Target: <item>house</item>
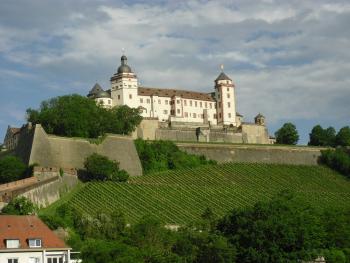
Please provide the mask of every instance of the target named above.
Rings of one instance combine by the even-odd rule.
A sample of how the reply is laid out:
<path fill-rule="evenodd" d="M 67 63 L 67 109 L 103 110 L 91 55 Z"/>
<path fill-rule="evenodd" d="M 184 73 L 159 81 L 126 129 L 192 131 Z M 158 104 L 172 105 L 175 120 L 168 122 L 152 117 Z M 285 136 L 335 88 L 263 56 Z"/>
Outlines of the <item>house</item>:
<path fill-rule="evenodd" d="M 0 215 L 0 263 L 70 263 L 70 253 L 71 249 L 60 239 L 56 236 L 54 232 L 47 227 L 37 216 L 24 216 L 4 215 Z"/>

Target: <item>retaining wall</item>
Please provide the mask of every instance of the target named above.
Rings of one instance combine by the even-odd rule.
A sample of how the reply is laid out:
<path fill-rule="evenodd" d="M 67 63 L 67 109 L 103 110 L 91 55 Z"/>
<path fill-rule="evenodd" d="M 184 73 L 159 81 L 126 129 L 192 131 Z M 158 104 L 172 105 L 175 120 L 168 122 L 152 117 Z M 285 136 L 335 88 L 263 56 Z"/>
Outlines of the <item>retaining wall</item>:
<path fill-rule="evenodd" d="M 326 148 L 299 147 L 287 146 L 265 146 L 243 145 L 230 145 L 191 143 L 177 143 L 180 149 L 192 154 L 203 155 L 210 159 L 215 160 L 219 163 L 230 162 L 266 163 L 287 164 L 314 165 L 318 165 L 318 159 L 321 154 L 321 150 Z"/>

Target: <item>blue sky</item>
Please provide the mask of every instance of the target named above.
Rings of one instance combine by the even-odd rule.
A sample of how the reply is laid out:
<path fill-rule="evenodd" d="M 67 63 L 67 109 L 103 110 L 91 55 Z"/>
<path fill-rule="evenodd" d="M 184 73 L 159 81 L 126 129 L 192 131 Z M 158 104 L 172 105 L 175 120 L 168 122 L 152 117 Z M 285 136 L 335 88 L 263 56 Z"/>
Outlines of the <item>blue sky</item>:
<path fill-rule="evenodd" d="M 265 0 L 215 1 L 90 1 L 2 0 L 0 7 L 0 138 L 4 137 L 7 125 L 18 126 L 25 122 L 25 110 L 30 107 L 37 108 L 41 101 L 55 96 L 73 93 L 85 95 L 97 80 L 104 88 L 109 88 L 109 80 L 119 64 L 122 51 L 124 47 L 131 66 L 137 74 L 142 85 L 165 88 L 177 88 L 209 92 L 213 91 L 213 81 L 220 72 L 219 65 L 225 64 L 225 71 L 236 83 L 237 111 L 244 115 L 246 121 L 251 121 L 259 111 L 266 116 L 271 135 L 285 122 L 296 123 L 303 144 L 307 143 L 310 130 L 314 125 L 333 126 L 337 129 L 350 123 L 350 29 L 350 1 Z"/>

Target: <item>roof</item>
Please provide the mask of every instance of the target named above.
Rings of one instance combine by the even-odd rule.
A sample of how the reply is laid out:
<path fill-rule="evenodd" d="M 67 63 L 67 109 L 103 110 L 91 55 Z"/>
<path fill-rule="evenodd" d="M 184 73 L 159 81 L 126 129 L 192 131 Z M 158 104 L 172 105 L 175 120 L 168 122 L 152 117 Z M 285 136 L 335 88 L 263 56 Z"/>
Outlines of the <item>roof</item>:
<path fill-rule="evenodd" d="M 232 82 L 232 79 L 227 76 L 224 72 L 221 72 L 219 76 L 217 77 L 215 81 L 224 80 L 231 80 Z"/>
<path fill-rule="evenodd" d="M 28 243 L 28 239 L 33 238 L 40 238 L 42 241 L 42 248 L 63 248 L 68 249 L 64 242 L 55 235 L 53 231 L 48 228 L 37 216 L 26 216 L 4 215 L 0 215 L 0 249 L 6 249 L 6 239 L 20 239 L 20 249 L 29 249 Z"/>
<path fill-rule="evenodd" d="M 150 96 L 169 97 L 178 96 L 186 99 L 190 99 L 208 101 L 215 101 L 212 97 L 211 93 L 205 93 L 189 91 L 173 89 L 164 89 L 154 88 L 142 87 L 138 87 L 138 95 L 141 96 Z"/>
<path fill-rule="evenodd" d="M 265 118 L 265 116 L 264 116 L 260 113 L 254 118 Z"/>
<path fill-rule="evenodd" d="M 96 95 L 98 93 L 104 90 L 103 89 L 97 82 L 90 91 L 88 96 Z"/>
<path fill-rule="evenodd" d="M 236 116 L 243 117 L 243 115 L 239 114 L 241 113 L 236 112 Z"/>
<path fill-rule="evenodd" d="M 93 96 L 95 97 L 93 98 L 111 98 L 111 94 L 109 92 L 105 91 L 101 91 L 99 92 Z"/>
<path fill-rule="evenodd" d="M 13 134 L 15 134 L 19 132 L 20 130 L 20 128 L 13 127 L 9 127 L 8 130 L 10 132 Z"/>

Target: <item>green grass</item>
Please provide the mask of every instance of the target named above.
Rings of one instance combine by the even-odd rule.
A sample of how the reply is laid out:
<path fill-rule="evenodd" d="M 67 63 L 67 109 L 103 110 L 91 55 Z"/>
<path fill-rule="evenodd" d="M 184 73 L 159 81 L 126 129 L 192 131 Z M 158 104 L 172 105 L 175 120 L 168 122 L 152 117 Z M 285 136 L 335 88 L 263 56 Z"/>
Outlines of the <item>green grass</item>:
<path fill-rule="evenodd" d="M 289 189 L 295 192 L 300 199 L 322 209 L 329 207 L 350 208 L 350 181 L 337 173 L 325 167 L 319 166 L 282 165 L 262 164 L 230 164 L 206 166 L 199 168 L 165 172 L 139 177 L 131 178 L 128 183 L 99 182 L 87 183 L 81 188 L 58 202 L 68 202 L 69 205 L 82 212 L 92 214 L 98 211 L 111 211 L 119 208 L 125 215 L 128 222 L 133 223 L 140 219 L 143 215 L 151 214 L 165 223 L 176 224 L 185 224 L 198 219 L 206 207 L 210 207 L 219 217 L 234 208 L 252 206 L 257 202 L 269 199 L 278 192 Z M 53 211 L 50 206 L 47 211 Z"/>

